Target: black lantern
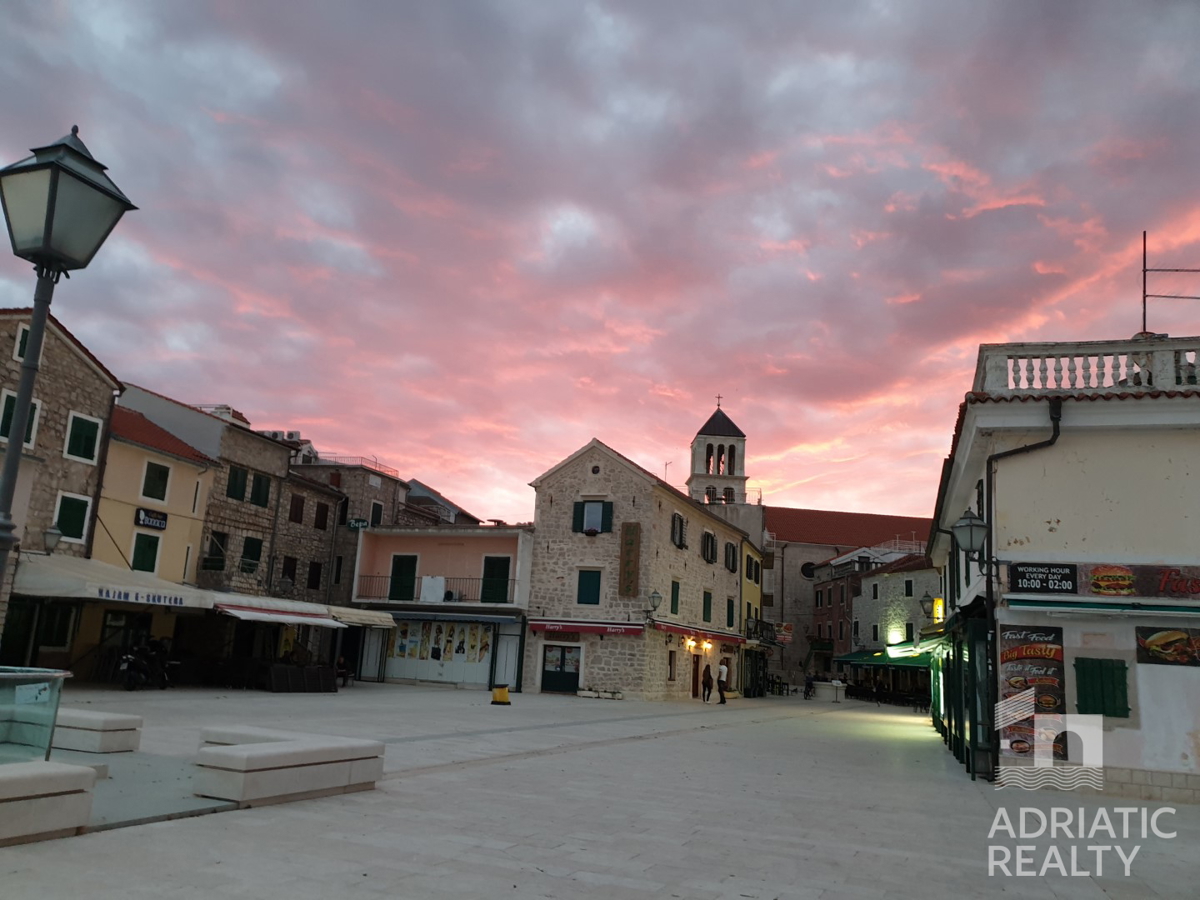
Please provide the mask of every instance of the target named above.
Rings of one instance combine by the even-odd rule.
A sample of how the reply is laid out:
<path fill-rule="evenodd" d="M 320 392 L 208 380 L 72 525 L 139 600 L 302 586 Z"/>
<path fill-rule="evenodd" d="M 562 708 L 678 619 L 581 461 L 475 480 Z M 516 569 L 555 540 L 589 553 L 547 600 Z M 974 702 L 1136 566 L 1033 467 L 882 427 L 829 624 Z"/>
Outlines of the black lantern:
<path fill-rule="evenodd" d="M 658 609 L 662 601 L 662 595 L 657 590 L 653 590 L 649 596 L 649 601 L 651 609 L 650 612 L 652 613 Z"/>
<path fill-rule="evenodd" d="M 124 213 L 136 208 L 105 173 L 106 167 L 96 161 L 78 136 L 78 128 L 73 126 L 71 134 L 49 145 L 31 150 L 34 155 L 0 170 L 0 196 L 14 254 L 50 271 L 68 271 L 86 267 Z"/>
<path fill-rule="evenodd" d="M 987 537 L 988 525 L 969 508 L 963 515 L 951 528 L 952 533 L 956 543 L 970 554 L 977 555 L 982 551 Z"/>
<path fill-rule="evenodd" d="M 928 591 L 927 591 L 920 600 L 919 603 L 924 616 L 928 619 L 932 619 L 933 615 L 934 599 Z"/>

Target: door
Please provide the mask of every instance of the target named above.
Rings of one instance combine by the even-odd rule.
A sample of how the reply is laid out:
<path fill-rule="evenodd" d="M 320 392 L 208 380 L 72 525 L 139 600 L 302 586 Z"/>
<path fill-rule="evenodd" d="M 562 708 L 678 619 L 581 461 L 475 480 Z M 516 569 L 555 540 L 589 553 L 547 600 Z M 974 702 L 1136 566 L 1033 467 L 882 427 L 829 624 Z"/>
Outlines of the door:
<path fill-rule="evenodd" d="M 366 628 L 364 631 L 362 657 L 358 678 L 365 681 L 380 681 L 382 656 L 388 630 L 379 628 Z"/>
<path fill-rule="evenodd" d="M 496 635 L 496 642 L 495 649 L 496 659 L 494 671 L 495 684 L 501 685 L 507 685 L 513 688 L 517 688 L 517 673 L 521 634 L 507 634 L 502 631 Z"/>
<path fill-rule="evenodd" d="M 542 692 L 575 693 L 579 688 L 579 682 L 581 658 L 581 647 L 546 644 L 543 649 Z"/>
<path fill-rule="evenodd" d="M 416 581 L 417 559 L 416 555 L 393 555 L 388 596 L 389 601 L 412 603 L 416 598 Z"/>
<path fill-rule="evenodd" d="M 485 556 L 483 563 L 483 573 L 480 598 L 482 603 L 508 603 L 508 593 L 510 565 L 510 557 Z"/>
<path fill-rule="evenodd" d="M 693 655 L 692 682 L 692 698 L 700 698 L 700 655 Z"/>

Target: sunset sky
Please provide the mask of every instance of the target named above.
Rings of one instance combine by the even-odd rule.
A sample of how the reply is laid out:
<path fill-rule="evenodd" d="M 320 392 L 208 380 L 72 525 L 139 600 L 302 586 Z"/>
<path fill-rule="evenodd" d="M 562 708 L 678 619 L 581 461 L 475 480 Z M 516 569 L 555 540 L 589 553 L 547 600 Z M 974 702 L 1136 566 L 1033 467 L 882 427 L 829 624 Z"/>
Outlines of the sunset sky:
<path fill-rule="evenodd" d="M 67 133 L 72 126 L 140 210 L 127 216 L 88 270 L 59 285 L 52 310 L 117 376 L 193 404 L 231 403 L 260 428 L 298 429 L 323 452 L 376 457 L 485 518 L 532 519 L 532 479 L 595 436 L 678 485 L 686 479 L 689 441 L 723 394 L 726 412 L 746 432 L 749 482 L 772 504 L 930 516 L 940 468 L 980 342 L 1127 338 L 1140 329 L 1141 231 L 1148 228 L 1151 266 L 1200 266 L 1200 4 L 1193 2 L 754 2 L 216 2 L 5 0 L 0 11 L 0 164 Z M 1150 301 L 1151 331 L 1200 335 L 1200 301 Z M 35 279 L 25 263 L 0 254 L 0 306 L 29 306 Z M 1158 276 L 1152 291 L 1200 294 L 1200 277 Z"/>

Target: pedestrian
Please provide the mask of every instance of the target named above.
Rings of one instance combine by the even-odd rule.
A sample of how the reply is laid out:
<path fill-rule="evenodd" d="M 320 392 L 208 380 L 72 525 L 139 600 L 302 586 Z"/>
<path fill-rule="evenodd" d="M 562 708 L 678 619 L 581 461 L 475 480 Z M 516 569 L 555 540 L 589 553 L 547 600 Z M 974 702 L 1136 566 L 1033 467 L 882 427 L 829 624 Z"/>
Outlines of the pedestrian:
<path fill-rule="evenodd" d="M 882 678 L 878 678 L 875 683 L 874 688 L 874 693 L 877 704 L 877 706 L 881 706 L 881 701 L 883 694 L 883 682 Z"/>
<path fill-rule="evenodd" d="M 713 678 L 711 670 L 711 666 L 706 664 L 704 668 L 701 681 L 702 689 L 702 698 L 703 702 L 708 703 L 710 699 L 713 688 Z"/>
<path fill-rule="evenodd" d="M 719 664 L 717 679 L 717 687 L 720 699 L 718 705 L 722 705 L 726 703 L 725 693 L 727 689 L 728 669 L 724 661 Z"/>

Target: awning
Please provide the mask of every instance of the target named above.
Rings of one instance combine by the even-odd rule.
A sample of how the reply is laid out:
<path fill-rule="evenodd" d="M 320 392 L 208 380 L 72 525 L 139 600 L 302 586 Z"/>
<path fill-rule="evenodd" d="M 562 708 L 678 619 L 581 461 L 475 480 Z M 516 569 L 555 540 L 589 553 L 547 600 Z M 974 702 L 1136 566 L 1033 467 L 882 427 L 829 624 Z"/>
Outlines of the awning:
<path fill-rule="evenodd" d="M 44 555 L 25 553 L 20 556 L 14 579 L 13 593 L 17 595 L 88 600 L 181 608 L 210 609 L 215 605 L 211 592 L 167 581 L 146 572 L 129 570 L 96 560 L 62 555 Z"/>
<path fill-rule="evenodd" d="M 902 667 L 927 668 L 930 663 L 931 654 L 923 653 L 915 655 L 896 657 L 890 657 L 885 650 L 864 650 L 850 653 L 835 657 L 834 661 L 845 665 L 875 667 Z"/>
<path fill-rule="evenodd" d="M 521 621 L 521 614 L 517 613 L 510 616 L 461 613 L 434 613 L 396 609 L 387 611 L 387 614 L 392 615 L 396 620 L 457 622 L 499 624 L 506 624 Z"/>
<path fill-rule="evenodd" d="M 699 636 L 726 643 L 739 644 L 746 644 L 746 638 L 740 634 L 724 632 L 681 625 L 673 622 L 656 621 L 652 622 L 656 629 L 666 632 L 687 636 Z"/>
<path fill-rule="evenodd" d="M 531 630 L 551 633 L 558 632 L 569 632 L 593 634 L 632 635 L 638 635 L 644 633 L 644 626 L 640 624 L 628 623 L 614 623 L 590 620 L 571 620 L 529 619 L 529 626 Z"/>
<path fill-rule="evenodd" d="M 333 618 L 348 625 L 355 626 L 387 628 L 389 629 L 397 627 L 395 620 L 390 613 L 349 607 L 329 606 L 329 611 Z"/>
<path fill-rule="evenodd" d="M 234 594 L 213 594 L 218 599 L 214 606 L 218 612 L 246 621 L 270 622 L 275 624 L 304 625 L 331 628 L 344 628 L 348 626 L 331 618 L 328 606 L 279 598 Z"/>

